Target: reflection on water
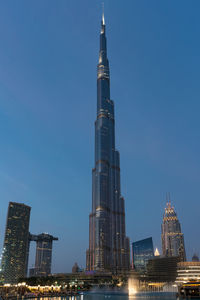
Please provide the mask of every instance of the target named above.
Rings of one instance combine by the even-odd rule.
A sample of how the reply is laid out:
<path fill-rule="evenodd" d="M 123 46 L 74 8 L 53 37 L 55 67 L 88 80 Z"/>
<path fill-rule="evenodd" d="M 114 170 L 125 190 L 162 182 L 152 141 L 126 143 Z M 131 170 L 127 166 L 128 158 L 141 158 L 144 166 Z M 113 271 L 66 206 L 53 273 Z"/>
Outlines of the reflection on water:
<path fill-rule="evenodd" d="M 55 297 L 49 298 L 51 297 L 39 298 L 33 298 L 29 300 L 132 300 L 130 299 L 137 300 L 175 300 L 176 298 L 175 294 L 169 293 L 162 293 L 162 294 L 158 292 L 159 293 L 151 293 L 141 294 L 129 295 L 123 294 L 125 295 L 120 295 L 100 294 L 88 294 L 75 296 L 61 297 Z"/>

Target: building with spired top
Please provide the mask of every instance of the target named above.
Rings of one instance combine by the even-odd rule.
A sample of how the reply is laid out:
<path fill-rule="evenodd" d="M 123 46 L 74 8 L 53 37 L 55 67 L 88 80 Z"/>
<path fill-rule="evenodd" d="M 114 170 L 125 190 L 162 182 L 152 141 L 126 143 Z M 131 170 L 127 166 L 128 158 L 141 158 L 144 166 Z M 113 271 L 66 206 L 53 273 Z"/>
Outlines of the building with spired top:
<path fill-rule="evenodd" d="M 185 261 L 186 259 L 185 249 L 184 242 L 184 236 L 182 232 L 181 231 L 181 226 L 174 208 L 175 207 L 171 206 L 171 201 L 168 201 L 165 210 L 163 217 L 162 230 L 161 239 L 162 237 L 162 249 L 163 255 L 167 257 L 178 256 L 180 257 L 181 261 Z"/>
<path fill-rule="evenodd" d="M 124 271 L 129 269 L 130 259 L 129 239 L 126 237 L 125 222 L 125 216 L 124 199 L 121 195 L 120 184 L 120 158 L 119 153 L 115 147 L 115 128 L 114 103 L 110 98 L 110 77 L 109 62 L 107 56 L 106 33 L 105 19 L 103 13 L 101 22 L 100 41 L 99 62 L 97 66 L 97 117 L 95 123 L 95 165 L 92 171 L 92 211 L 89 217 L 89 249 L 87 250 L 86 267 L 87 271 L 94 271 L 105 272 L 109 271 L 116 273 Z"/>

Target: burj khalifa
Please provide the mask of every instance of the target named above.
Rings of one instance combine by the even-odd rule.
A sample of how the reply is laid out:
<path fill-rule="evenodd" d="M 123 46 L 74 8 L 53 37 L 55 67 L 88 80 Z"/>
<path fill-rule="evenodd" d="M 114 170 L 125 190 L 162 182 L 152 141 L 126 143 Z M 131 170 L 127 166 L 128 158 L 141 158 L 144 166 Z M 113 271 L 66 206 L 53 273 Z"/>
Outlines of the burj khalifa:
<path fill-rule="evenodd" d="M 101 23 L 100 42 L 99 61 L 97 67 L 97 117 L 95 123 L 95 166 L 92 171 L 92 211 L 89 216 L 89 248 L 86 255 L 86 269 L 90 271 L 120 273 L 129 269 L 130 253 L 129 244 L 129 240 L 126 236 L 125 223 L 125 216 L 124 199 L 121 195 L 120 186 L 120 160 L 119 153 L 115 147 L 115 130 L 114 103 L 110 98 L 110 79 L 109 62 L 107 56 L 106 33 L 104 14 L 103 13 Z"/>

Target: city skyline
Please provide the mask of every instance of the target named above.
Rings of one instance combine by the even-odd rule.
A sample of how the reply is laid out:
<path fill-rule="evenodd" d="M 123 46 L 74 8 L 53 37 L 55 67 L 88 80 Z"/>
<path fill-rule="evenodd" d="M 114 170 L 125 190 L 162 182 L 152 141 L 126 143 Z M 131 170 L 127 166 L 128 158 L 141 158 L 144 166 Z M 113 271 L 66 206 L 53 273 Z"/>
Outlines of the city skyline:
<path fill-rule="evenodd" d="M 99 24 L 101 12 L 99 1 L 78 1 L 78 8 L 71 0 L 67 4 L 63 1 L 58 5 L 49 0 L 37 5 L 23 1 L 18 6 L 14 2 L 12 7 L 5 3 L 0 4 L 2 45 L 0 58 L 2 67 L 0 74 L 0 108 L 3 127 L 0 154 L 3 159 L 0 173 L 1 187 L 0 238 L 2 246 L 5 227 L 8 201 L 22 202 L 32 207 L 30 223 L 30 231 L 35 233 L 48 232 L 59 237 L 59 243 L 55 243 L 53 258 L 53 272 L 69 271 L 76 260 L 80 266 L 85 266 L 85 250 L 88 246 L 88 213 L 91 208 L 91 170 L 94 159 L 94 145 L 93 122 L 96 109 L 96 85 L 95 80 L 98 45 Z M 199 167 L 198 113 L 200 92 L 198 85 L 200 44 L 197 38 L 200 30 L 200 23 L 197 12 L 200 5 L 194 1 L 190 7 L 184 2 L 174 4 L 159 4 L 155 2 L 134 3 L 128 0 L 125 7 L 119 2 L 110 1 L 105 3 L 109 43 L 109 51 L 112 55 L 111 99 L 115 99 L 117 122 L 117 149 L 120 145 L 123 194 L 126 200 L 126 212 L 127 234 L 133 242 L 152 235 L 155 247 L 161 250 L 160 227 L 164 207 L 166 191 L 172 191 L 172 201 L 180 218 L 185 240 L 187 259 L 200 250 L 195 237 L 198 233 L 198 223 L 199 193 L 198 189 Z M 68 241 L 72 244 L 69 250 Z"/>

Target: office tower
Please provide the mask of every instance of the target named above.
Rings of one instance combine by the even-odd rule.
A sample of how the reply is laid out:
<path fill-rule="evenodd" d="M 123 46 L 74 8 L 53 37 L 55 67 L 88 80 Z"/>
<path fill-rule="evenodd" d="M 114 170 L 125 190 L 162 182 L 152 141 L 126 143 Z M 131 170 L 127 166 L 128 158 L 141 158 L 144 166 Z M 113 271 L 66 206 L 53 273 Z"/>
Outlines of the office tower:
<path fill-rule="evenodd" d="M 149 238 L 148 238 L 132 243 L 132 252 L 133 264 L 133 268 L 138 272 L 144 272 L 146 271 L 146 267 L 148 260 L 152 259 L 154 257 L 154 253 L 152 237 L 151 237 Z"/>
<path fill-rule="evenodd" d="M 91 270 L 103 272 L 107 271 L 120 272 L 126 270 L 129 265 L 129 260 L 126 249 L 125 216 L 124 199 L 121 195 L 120 186 L 120 162 L 119 153 L 115 147 L 115 130 L 114 107 L 114 103 L 110 98 L 110 81 L 109 62 L 107 57 L 106 34 L 104 15 L 102 15 L 102 19 L 100 37 L 100 41 L 99 62 L 97 68 L 97 118 L 95 122 L 95 165 L 92 171 L 92 211 L 89 217 L 89 249 L 87 250 L 86 265 L 87 270 Z"/>
<path fill-rule="evenodd" d="M 186 257 L 185 252 L 184 240 L 184 236 L 182 232 L 181 231 L 181 226 L 174 208 L 175 207 L 171 206 L 171 201 L 168 201 L 165 210 L 163 218 L 162 228 L 162 232 L 161 236 L 162 240 L 162 251 L 164 256 L 168 257 L 179 256 L 182 261 L 185 261 Z"/>
<path fill-rule="evenodd" d="M 53 241 L 58 240 L 58 238 L 53 236 L 46 233 L 43 233 L 38 235 L 34 235 L 30 234 L 29 239 L 31 241 L 35 241 L 36 243 L 36 251 L 35 264 L 35 268 L 30 270 L 30 275 L 33 276 L 47 276 L 51 274 L 52 251 L 52 249 Z"/>
<path fill-rule="evenodd" d="M 15 283 L 21 277 L 25 277 L 27 272 L 27 254 L 28 250 L 29 224 L 31 207 L 20 203 L 10 202 L 9 204 L 7 218 L 3 251 L 2 256 L 2 271 L 5 283 Z"/>

